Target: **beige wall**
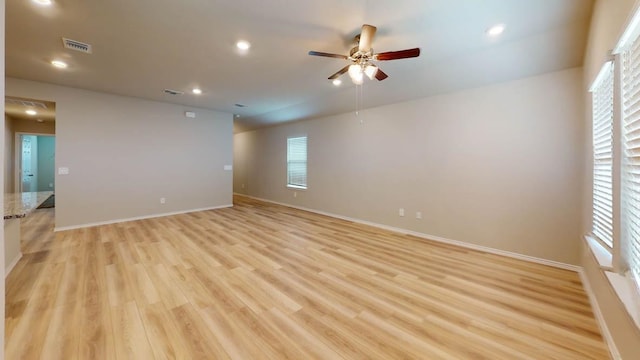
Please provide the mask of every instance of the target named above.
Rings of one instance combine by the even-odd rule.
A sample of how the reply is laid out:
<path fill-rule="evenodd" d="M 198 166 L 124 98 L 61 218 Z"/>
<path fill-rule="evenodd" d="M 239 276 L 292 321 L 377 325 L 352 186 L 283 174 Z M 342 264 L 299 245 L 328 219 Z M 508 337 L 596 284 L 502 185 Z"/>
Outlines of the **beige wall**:
<path fill-rule="evenodd" d="M 60 228 L 182 211 L 230 205 L 232 201 L 232 172 L 223 170 L 225 164 L 232 165 L 232 114 L 100 93 L 11 78 L 6 78 L 7 95 L 56 101 L 56 167 L 69 167 L 69 175 L 56 175 L 56 227 Z M 194 119 L 184 117 L 185 110 L 195 111 L 198 117 Z M 166 204 L 160 204 L 160 197 L 166 198 Z"/>
<path fill-rule="evenodd" d="M 614 48 L 628 21 L 633 12 L 635 0 L 598 0 L 594 7 L 588 43 L 584 63 L 584 77 L 585 81 L 582 93 L 586 100 L 585 132 L 584 136 L 586 145 L 584 153 L 587 157 L 587 165 L 584 171 L 582 234 L 590 233 L 591 227 L 591 192 L 592 188 L 591 123 L 590 95 L 588 89 L 598 73 L 610 50 Z M 600 309 L 622 359 L 637 359 L 640 347 L 640 330 L 635 326 L 612 289 L 606 277 L 585 245 L 581 263 L 585 271 L 585 276 L 597 300 Z"/>
<path fill-rule="evenodd" d="M 4 48 L 5 38 L 5 0 L 0 0 L 0 78 L 4 78 L 5 70 L 5 52 Z M 0 281 L 0 306 L 2 318 L 4 318 L 5 310 L 5 281 Z M 5 269 L 4 258 L 5 258 L 4 249 L 4 231 L 0 231 L 0 269 Z M 4 320 L 0 324 L 0 349 L 4 349 L 4 335 L 5 331 L 4 324 Z M 5 98 L 5 87 L 4 83 L 0 83 L 0 98 Z M 0 147 L 0 158 L 4 158 L 4 143 Z M 0 139 L 4 139 L 4 127 L 0 127 Z M 4 203 L 4 192 L 0 192 L 0 203 Z M 0 106 L 0 113 L 4 114 L 4 100 Z M 0 188 L 4 188 L 4 176 L 0 176 L 0 182 L 2 182 Z M 4 359 L 4 351 L 0 351 L 0 360 Z"/>
<path fill-rule="evenodd" d="M 481 88 L 361 111 L 359 119 L 352 113 L 285 125 L 234 135 L 234 191 L 258 197 L 469 243 L 571 264 L 579 263 L 581 189 L 582 157 L 584 125 L 583 119 L 582 68 L 564 71 Z M 297 198 L 286 187 L 286 137 L 306 134 L 309 138 L 308 191 L 297 191 Z M 398 217 L 398 208 L 405 208 L 406 217 Z M 422 211 L 423 220 L 417 220 L 414 214 Z"/>
<path fill-rule="evenodd" d="M 15 192 L 15 137 L 16 133 L 52 134 L 55 134 L 55 122 L 46 122 L 40 123 L 33 121 L 16 119 L 5 115 L 5 138 L 4 149 L 5 153 L 4 158 L 4 188 L 5 193 L 11 193 Z"/>
<path fill-rule="evenodd" d="M 14 192 L 14 165 L 15 163 L 13 158 L 14 156 L 14 136 L 15 132 L 13 126 L 14 123 L 12 119 L 5 114 L 4 139 L 4 147 L 3 145 L 4 153 L 4 193 L 10 193 Z"/>

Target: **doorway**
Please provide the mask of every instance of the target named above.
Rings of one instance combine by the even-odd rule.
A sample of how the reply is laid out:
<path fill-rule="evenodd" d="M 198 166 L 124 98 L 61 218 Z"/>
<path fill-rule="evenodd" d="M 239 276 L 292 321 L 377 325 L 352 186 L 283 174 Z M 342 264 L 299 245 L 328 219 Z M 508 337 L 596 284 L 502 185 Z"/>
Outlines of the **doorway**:
<path fill-rule="evenodd" d="M 51 135 L 16 133 L 16 146 L 20 148 L 16 150 L 16 188 L 16 192 L 24 192 L 55 191 L 55 136 Z"/>

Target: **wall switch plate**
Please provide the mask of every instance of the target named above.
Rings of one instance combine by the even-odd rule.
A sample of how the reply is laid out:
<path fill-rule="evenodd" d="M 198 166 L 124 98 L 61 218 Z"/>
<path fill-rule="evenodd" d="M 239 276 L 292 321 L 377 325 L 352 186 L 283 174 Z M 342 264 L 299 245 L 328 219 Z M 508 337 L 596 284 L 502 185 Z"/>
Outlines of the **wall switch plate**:
<path fill-rule="evenodd" d="M 419 210 L 417 213 L 416 211 L 416 219 L 422 219 L 422 214 Z"/>
<path fill-rule="evenodd" d="M 165 204 L 166 202 L 166 198 L 162 197 L 161 199 L 160 197 L 160 204 Z"/>
<path fill-rule="evenodd" d="M 405 212 L 404 208 L 400 208 L 399 211 L 399 216 L 403 217 L 404 215 L 405 217 Z"/>
<path fill-rule="evenodd" d="M 59 167 L 58 170 L 58 174 L 61 175 L 68 175 L 69 173 L 69 168 L 67 167 Z"/>
<path fill-rule="evenodd" d="M 186 113 L 185 111 L 185 116 L 188 118 L 196 118 L 196 114 L 195 112 L 187 111 Z"/>
<path fill-rule="evenodd" d="M 53 188 L 53 183 L 49 183 L 49 188 Z"/>
<path fill-rule="evenodd" d="M 224 165 L 224 170 L 227 171 L 231 171 L 232 169 L 232 165 Z"/>
<path fill-rule="evenodd" d="M 245 188 L 245 184 L 241 184 L 241 188 L 244 189 Z"/>
<path fill-rule="evenodd" d="M 293 192 L 293 196 L 294 198 L 297 197 L 297 192 Z"/>

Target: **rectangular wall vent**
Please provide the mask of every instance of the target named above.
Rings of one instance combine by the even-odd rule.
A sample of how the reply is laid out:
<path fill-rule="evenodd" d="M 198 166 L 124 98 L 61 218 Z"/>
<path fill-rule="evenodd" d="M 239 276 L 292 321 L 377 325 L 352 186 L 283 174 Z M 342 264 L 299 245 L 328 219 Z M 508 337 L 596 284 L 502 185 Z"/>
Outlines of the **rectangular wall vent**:
<path fill-rule="evenodd" d="M 27 107 L 32 108 L 38 108 L 47 109 L 47 105 L 41 102 L 31 101 L 18 99 L 7 97 L 5 99 L 5 103 L 15 105 Z"/>
<path fill-rule="evenodd" d="M 184 93 L 184 92 L 176 90 L 168 89 L 164 89 L 164 93 L 166 94 L 173 95 L 183 95 Z"/>
<path fill-rule="evenodd" d="M 66 38 L 62 38 L 64 47 L 73 50 L 89 54 L 93 53 L 92 52 L 92 45 L 88 44 L 78 41 Z"/>

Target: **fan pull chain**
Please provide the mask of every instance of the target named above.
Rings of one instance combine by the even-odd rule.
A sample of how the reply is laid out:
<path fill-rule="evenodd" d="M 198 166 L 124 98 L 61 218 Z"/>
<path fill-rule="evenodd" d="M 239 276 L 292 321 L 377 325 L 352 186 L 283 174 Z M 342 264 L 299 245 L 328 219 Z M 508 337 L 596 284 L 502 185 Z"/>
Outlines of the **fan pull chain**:
<path fill-rule="evenodd" d="M 355 87 L 356 93 L 356 109 L 355 113 L 357 117 L 359 117 L 361 108 L 362 110 L 363 102 L 363 84 L 358 85 L 357 83 Z M 361 125 L 363 123 L 363 119 L 361 118 L 360 117 L 360 121 Z"/>

